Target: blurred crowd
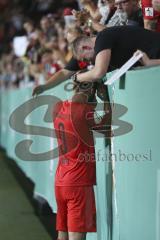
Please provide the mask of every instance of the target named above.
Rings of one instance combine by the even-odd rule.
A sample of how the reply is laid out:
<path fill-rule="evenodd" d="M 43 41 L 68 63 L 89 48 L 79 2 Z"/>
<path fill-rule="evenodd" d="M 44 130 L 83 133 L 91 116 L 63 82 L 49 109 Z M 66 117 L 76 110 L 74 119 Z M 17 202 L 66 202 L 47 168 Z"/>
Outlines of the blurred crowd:
<path fill-rule="evenodd" d="M 159 14 L 160 6 L 159 0 L 154 0 L 150 2 L 151 6 L 147 7 L 143 7 L 144 1 L 140 2 L 139 0 L 76 0 L 33 0 L 35 1 L 27 0 L 15 0 L 11 1 L 7 0 L 0 0 L 0 9 L 1 13 L 0 20 L 0 87 L 4 89 L 9 88 L 17 88 L 26 86 L 43 84 L 55 73 L 64 67 L 68 63 L 72 56 L 70 44 L 79 34 L 95 35 L 100 31 L 107 27 L 122 25 L 133 25 L 147 28 L 151 30 L 155 30 L 159 31 L 160 27 L 160 13 Z M 154 29 L 147 23 L 149 22 L 154 23 L 152 8 L 152 4 L 157 15 L 158 27 Z"/>

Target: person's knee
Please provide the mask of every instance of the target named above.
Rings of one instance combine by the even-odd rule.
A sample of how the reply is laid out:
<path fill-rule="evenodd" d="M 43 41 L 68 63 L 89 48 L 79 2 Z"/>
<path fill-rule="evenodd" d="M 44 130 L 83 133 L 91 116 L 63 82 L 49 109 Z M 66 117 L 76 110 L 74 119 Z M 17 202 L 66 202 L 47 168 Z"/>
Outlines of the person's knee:
<path fill-rule="evenodd" d="M 68 233 L 66 232 L 59 231 L 58 234 L 58 239 L 56 240 L 68 240 Z"/>
<path fill-rule="evenodd" d="M 69 240 L 69 238 L 67 237 L 59 238 L 58 236 L 57 240 Z"/>
<path fill-rule="evenodd" d="M 85 240 L 86 238 L 86 233 L 73 232 L 69 232 L 69 240 Z"/>
<path fill-rule="evenodd" d="M 69 240 L 69 238 L 68 237 L 65 237 L 61 238 L 57 238 L 57 240 Z"/>

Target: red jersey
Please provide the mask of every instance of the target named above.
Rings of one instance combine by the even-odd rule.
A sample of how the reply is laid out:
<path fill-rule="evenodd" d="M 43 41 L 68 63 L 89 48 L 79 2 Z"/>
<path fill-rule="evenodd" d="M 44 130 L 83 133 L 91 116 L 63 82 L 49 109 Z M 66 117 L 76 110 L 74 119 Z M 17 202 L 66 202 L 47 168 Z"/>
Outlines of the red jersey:
<path fill-rule="evenodd" d="M 157 26 L 156 31 L 159 32 L 160 32 L 160 12 L 154 10 L 152 4 L 152 0 L 141 0 L 142 8 L 143 15 L 144 19 L 149 20 L 157 20 Z"/>
<path fill-rule="evenodd" d="M 57 186 L 88 186 L 96 184 L 96 174 L 95 157 L 95 153 L 93 135 L 91 129 L 90 130 L 93 119 L 94 111 L 94 106 L 90 104 L 79 103 L 68 101 L 60 102 L 55 106 L 53 113 L 53 120 L 59 148 L 59 161 L 56 173 L 55 184 Z"/>

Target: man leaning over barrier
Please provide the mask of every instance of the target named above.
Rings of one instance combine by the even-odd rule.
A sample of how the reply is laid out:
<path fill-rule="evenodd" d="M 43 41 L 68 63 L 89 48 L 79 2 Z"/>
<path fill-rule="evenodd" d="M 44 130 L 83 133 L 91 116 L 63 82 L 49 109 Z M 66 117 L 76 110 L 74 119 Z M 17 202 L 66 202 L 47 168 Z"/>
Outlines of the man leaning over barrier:
<path fill-rule="evenodd" d="M 160 33 L 150 31 L 139 27 L 133 26 L 121 26 L 117 27 L 112 27 L 104 30 L 99 33 L 97 37 L 78 37 L 73 43 L 73 53 L 75 58 L 80 59 L 84 59 L 92 62 L 95 58 L 95 64 L 93 68 L 89 71 L 84 73 L 76 73 L 76 79 L 81 82 L 86 81 L 97 81 L 97 79 L 101 79 L 107 72 L 119 68 L 129 60 L 137 50 L 144 52 L 144 56 L 140 62 L 133 66 L 143 65 L 142 64 L 147 66 L 158 65 L 160 64 Z"/>
<path fill-rule="evenodd" d="M 119 26 L 117 27 L 111 27 L 104 30 L 100 32 L 97 36 L 89 37 L 85 36 L 81 36 L 74 40 L 72 44 L 73 52 L 74 56 L 68 64 L 66 68 L 57 73 L 44 85 L 42 85 L 34 89 L 33 95 L 41 93 L 51 88 L 65 80 L 69 79 L 75 72 L 75 78 L 79 81 L 97 81 L 103 77 L 108 71 L 111 71 L 121 67 L 124 63 L 130 59 L 137 50 L 139 50 L 145 53 L 145 57 L 138 63 L 134 66 L 141 65 L 151 66 L 160 64 L 160 33 L 150 31 L 139 27 L 133 26 Z M 83 73 L 77 73 L 80 68 L 80 61 L 85 61 L 94 64 L 93 68 L 87 72 Z"/>

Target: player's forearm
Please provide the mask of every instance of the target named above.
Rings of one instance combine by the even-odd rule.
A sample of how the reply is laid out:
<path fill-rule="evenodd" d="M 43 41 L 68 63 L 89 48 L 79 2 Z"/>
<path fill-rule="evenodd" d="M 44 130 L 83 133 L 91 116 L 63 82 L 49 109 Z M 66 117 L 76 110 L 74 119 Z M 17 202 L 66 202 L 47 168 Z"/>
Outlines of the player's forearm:
<path fill-rule="evenodd" d="M 112 115 L 112 111 L 110 102 L 105 101 L 104 104 L 104 114 L 101 121 L 102 126 L 103 124 L 110 125 L 111 125 Z"/>
<path fill-rule="evenodd" d="M 77 81 L 82 82 L 88 82 L 97 81 L 102 78 L 104 74 L 102 74 L 98 71 L 95 69 L 95 66 L 94 68 L 89 71 L 88 71 L 84 73 L 77 74 Z"/>
<path fill-rule="evenodd" d="M 44 86 L 44 90 L 47 90 L 54 87 L 64 81 L 70 78 L 71 76 L 74 72 L 69 71 L 65 69 L 63 69 L 61 70 L 56 73 L 48 80 Z"/>

